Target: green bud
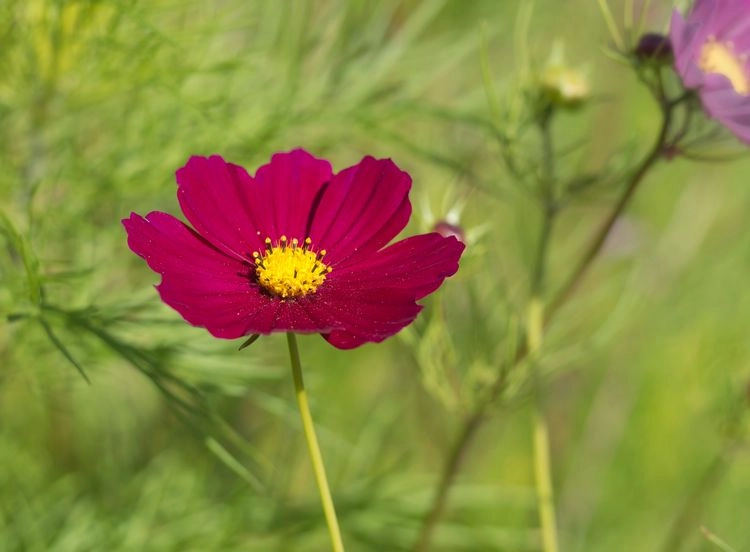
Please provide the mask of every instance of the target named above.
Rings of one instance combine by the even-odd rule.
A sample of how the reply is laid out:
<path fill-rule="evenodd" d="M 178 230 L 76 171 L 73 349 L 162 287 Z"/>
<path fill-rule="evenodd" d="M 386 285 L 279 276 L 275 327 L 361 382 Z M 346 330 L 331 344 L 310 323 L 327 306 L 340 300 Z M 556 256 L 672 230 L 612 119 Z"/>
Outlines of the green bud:
<path fill-rule="evenodd" d="M 547 63 L 539 75 L 539 83 L 544 99 L 553 106 L 561 108 L 576 108 L 583 104 L 590 96 L 590 87 L 588 78 L 583 70 L 572 67 L 565 62 L 562 45 L 555 45 Z"/>

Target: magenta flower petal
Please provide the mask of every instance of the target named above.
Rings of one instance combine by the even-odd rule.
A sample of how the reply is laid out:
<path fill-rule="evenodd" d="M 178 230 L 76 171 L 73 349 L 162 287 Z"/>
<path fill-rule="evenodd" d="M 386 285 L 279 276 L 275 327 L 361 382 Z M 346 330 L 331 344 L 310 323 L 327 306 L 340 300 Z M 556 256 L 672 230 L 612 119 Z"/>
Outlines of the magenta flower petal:
<path fill-rule="evenodd" d="M 262 239 L 259 235 L 248 200 L 247 189 L 253 186 L 253 180 L 243 168 L 226 162 L 219 155 L 208 158 L 195 156 L 190 158 L 187 164 L 176 172 L 178 187 L 178 199 L 183 212 L 188 220 L 202 236 L 220 250 L 239 259 L 246 258 L 248 252 L 255 250 L 262 245 Z"/>
<path fill-rule="evenodd" d="M 341 278 L 360 288 L 383 288 L 410 291 L 412 301 L 416 301 L 437 289 L 446 277 L 453 275 L 458 270 L 458 261 L 465 246 L 453 236 L 445 237 L 437 233 L 430 233 L 407 238 L 388 247 L 351 267 L 339 271 L 331 277 L 331 284 L 336 286 Z"/>
<path fill-rule="evenodd" d="M 133 251 L 145 259 L 152 269 L 162 275 L 162 281 L 157 287 L 163 300 L 177 311 L 190 323 L 206 327 L 211 333 L 219 337 L 234 338 L 246 335 L 248 327 L 248 320 L 269 307 L 257 288 L 249 287 L 247 278 L 240 275 L 248 273 L 247 266 L 235 258 L 221 252 L 177 219 L 165 213 L 151 212 L 144 218 L 134 214 L 122 221 L 128 233 L 128 244 Z"/>
<path fill-rule="evenodd" d="M 236 338 L 255 333 L 267 334 L 276 331 L 320 332 L 330 326 L 310 318 L 302 302 L 282 302 L 267 296 L 249 279 L 250 263 L 237 260 L 219 251 L 177 219 L 165 213 L 151 212 L 144 218 L 134 214 L 123 222 L 128 234 L 128 244 L 133 251 L 145 259 L 151 268 L 162 275 L 162 281 L 157 287 L 163 301 L 176 310 L 191 324 L 204 327 L 217 337 Z"/>
<path fill-rule="evenodd" d="M 323 309 L 316 315 L 324 319 L 329 316 L 330 326 L 347 328 L 323 336 L 331 343 L 340 348 L 352 348 L 367 342 L 378 342 L 394 334 L 413 321 L 421 308 L 416 301 L 438 288 L 445 278 L 454 274 L 458 268 L 458 260 L 465 246 L 454 237 L 444 237 L 436 233 L 413 236 L 394 244 L 349 268 L 332 273 L 325 295 L 321 296 Z"/>
<path fill-rule="evenodd" d="M 411 214 L 411 205 L 407 197 L 411 186 L 411 178 L 390 160 L 378 160 L 366 156 L 360 163 L 337 174 L 323 191 L 310 228 L 310 235 L 314 243 L 325 244 L 329 252 L 328 261 L 335 265 L 345 260 L 352 262 L 355 256 L 360 257 L 376 251 L 393 239 L 405 226 Z"/>
<path fill-rule="evenodd" d="M 321 333 L 334 347 L 349 348 L 385 339 L 412 322 L 422 308 L 416 301 L 434 290 L 457 269 L 463 246 L 454 238 L 445 238 L 436 233 L 413 237 L 381 250 L 405 225 L 412 209 L 408 197 L 411 179 L 389 160 L 364 159 L 361 163 L 332 177 L 330 164 L 298 149 L 289 153 L 274 155 L 270 163 L 260 168 L 253 179 L 243 168 L 226 162 L 220 157 L 193 157 L 177 174 L 179 203 L 195 230 L 168 214 L 153 212 L 144 218 L 135 214 L 124 220 L 130 248 L 163 278 L 157 287 L 162 299 L 193 325 L 201 326 L 217 337 L 230 338 L 284 331 Z"/>
<path fill-rule="evenodd" d="M 287 153 L 278 153 L 273 155 L 270 163 L 259 168 L 255 176 L 255 187 L 252 193 L 255 205 L 254 216 L 262 232 L 262 238 L 269 237 L 276 239 L 284 235 L 301 239 L 308 237 L 309 218 L 322 187 L 330 181 L 333 173 L 329 162 L 314 157 L 303 150 L 297 149 Z"/>
<path fill-rule="evenodd" d="M 219 156 L 205 157 L 192 157 L 185 166 L 177 171 L 178 198 L 185 216 L 201 235 L 220 249 L 237 257 L 246 259 L 248 254 L 262 248 L 265 237 L 278 238 L 284 232 L 295 235 L 304 233 L 311 207 L 321 187 L 331 179 L 332 171 L 329 162 L 315 158 L 305 151 L 299 149 L 288 153 L 274 154 L 270 163 L 260 168 L 254 180 L 243 168 L 226 162 Z M 251 187 L 254 201 L 249 201 Z M 286 228 L 281 233 L 277 228 Z"/>
<path fill-rule="evenodd" d="M 368 289 L 357 286 L 350 287 L 342 285 L 337 287 L 331 286 L 315 306 L 318 315 L 329 320 L 331 325 L 342 329 L 323 334 L 324 338 L 337 348 L 348 349 L 370 342 L 380 342 L 395 334 L 413 321 L 422 308 L 414 302 L 413 294 L 407 291 L 390 289 Z"/>
<path fill-rule="evenodd" d="M 718 121 L 744 142 L 750 143 L 750 122 L 743 115 L 750 106 L 750 0 L 696 0 L 686 19 L 676 10 L 671 21 L 670 36 L 675 58 L 675 68 L 686 88 L 696 90 L 708 115 Z"/>
<path fill-rule="evenodd" d="M 219 251 L 183 223 L 171 215 L 161 212 L 151 212 L 145 218 L 133 213 L 122 221 L 128 233 L 128 245 L 133 251 L 144 259 L 153 270 L 161 274 L 168 272 L 183 275 L 193 272 L 210 277 L 220 277 L 242 270 L 242 262 Z"/>

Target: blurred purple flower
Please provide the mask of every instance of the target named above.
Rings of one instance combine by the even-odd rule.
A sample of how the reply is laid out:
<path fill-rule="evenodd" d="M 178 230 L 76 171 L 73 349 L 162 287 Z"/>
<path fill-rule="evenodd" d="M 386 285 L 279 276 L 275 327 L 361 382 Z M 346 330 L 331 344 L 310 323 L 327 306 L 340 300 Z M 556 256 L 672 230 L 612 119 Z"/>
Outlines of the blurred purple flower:
<path fill-rule="evenodd" d="M 178 198 L 183 212 L 193 228 L 165 212 L 152 212 L 144 217 L 134 213 L 124 221 L 130 248 L 163 277 L 157 288 L 163 301 L 179 312 L 190 324 L 205 327 L 213 336 L 230 339 L 248 335 L 278 332 L 319 333 L 335 347 L 345 349 L 388 338 L 413 321 L 422 307 L 415 302 L 437 289 L 445 278 L 455 273 L 464 245 L 454 237 L 445 237 L 436 232 L 414 236 L 385 247 L 405 226 L 412 212 L 408 195 L 412 180 L 390 160 L 367 157 L 354 166 L 334 174 L 329 163 L 300 149 L 275 155 L 251 177 L 242 167 L 225 162 L 221 157 L 193 157 L 177 172 Z"/>
<path fill-rule="evenodd" d="M 708 115 L 718 121 L 742 141 L 750 145 L 750 0 L 696 0 L 686 19 L 675 9 L 671 22 L 670 37 L 674 53 L 676 70 L 686 88 L 696 90 Z"/>

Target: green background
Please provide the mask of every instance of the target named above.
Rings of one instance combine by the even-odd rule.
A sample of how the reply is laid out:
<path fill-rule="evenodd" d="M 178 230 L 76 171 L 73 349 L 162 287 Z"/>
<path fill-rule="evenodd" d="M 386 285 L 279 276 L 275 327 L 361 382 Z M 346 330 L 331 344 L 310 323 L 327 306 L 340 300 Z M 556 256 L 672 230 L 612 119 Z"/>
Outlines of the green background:
<path fill-rule="evenodd" d="M 629 68 L 604 54 L 611 40 L 595 1 L 537 1 L 526 35 L 517 15 L 524 2 L 481 0 L 378 1 L 337 0 L 177 2 L 6 0 L 0 3 L 0 205 L 3 214 L 0 274 L 0 551 L 81 551 L 326 550 L 329 544 L 294 404 L 284 336 L 265 337 L 238 354 L 239 343 L 215 340 L 157 301 L 156 276 L 128 249 L 120 218 L 157 209 L 178 214 L 173 174 L 190 155 L 218 153 L 253 172 L 275 152 L 302 146 L 342 170 L 368 154 L 391 158 L 412 175 L 415 212 L 407 233 L 426 231 L 455 204 L 464 204 L 460 223 L 470 234 L 461 269 L 427 304 L 416 326 L 385 342 L 348 352 L 335 350 L 317 336 L 302 336 L 300 346 L 313 408 L 348 550 L 408 550 L 413 543 L 452 441 L 483 387 L 507 358 L 527 299 L 528 267 L 539 221 L 532 202 L 504 170 L 494 131 L 508 122 L 492 118 L 486 92 L 502 104 L 517 88 L 518 79 L 544 65 L 557 40 L 564 44 L 567 62 L 586 71 L 592 93 L 585 107 L 556 119 L 556 141 L 579 148 L 561 164 L 570 174 L 626 163 L 650 146 L 659 114 Z M 698 163 L 678 158 L 656 166 L 591 272 L 549 328 L 543 355 L 544 398 L 551 425 L 553 470 L 563 551 L 720 550 L 700 533 L 702 525 L 737 550 L 750 549 L 750 466 L 745 438 L 750 356 L 750 233 L 745 232 L 750 201 L 747 161 Z M 530 417 L 525 394 L 511 389 L 498 402 L 471 445 L 434 540 L 434 550 L 539 550 L 531 465 Z M 563 282 L 616 196 L 616 181 L 581 197 L 564 211 L 554 239 L 548 277 L 552 290 Z M 672 5 L 654 1 L 645 21 L 649 30 L 665 30 Z M 622 4 L 613 3 L 614 17 L 623 24 Z M 490 73 L 482 74 L 483 43 Z"/>

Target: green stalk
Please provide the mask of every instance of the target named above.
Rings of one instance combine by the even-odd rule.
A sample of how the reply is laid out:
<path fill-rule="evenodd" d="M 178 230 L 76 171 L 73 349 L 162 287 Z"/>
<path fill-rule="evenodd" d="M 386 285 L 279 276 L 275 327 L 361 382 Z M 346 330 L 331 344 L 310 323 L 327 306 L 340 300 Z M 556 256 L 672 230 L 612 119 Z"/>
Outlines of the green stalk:
<path fill-rule="evenodd" d="M 549 303 L 547 310 L 547 317 L 551 318 L 555 313 L 569 298 L 583 279 L 594 261 L 598 256 L 613 228 L 627 207 L 644 178 L 662 157 L 665 148 L 669 141 L 674 108 L 687 99 L 686 94 L 674 100 L 670 101 L 661 98 L 662 120 L 660 130 L 650 150 L 628 180 L 623 193 L 606 219 L 571 274 Z"/>
<path fill-rule="evenodd" d="M 539 514 L 542 548 L 543 552 L 559 552 L 551 468 L 548 425 L 543 410 L 540 376 L 537 367 L 537 357 L 542 345 L 544 321 L 544 311 L 542 301 L 537 297 L 533 297 L 529 305 L 527 319 L 528 352 L 531 364 L 534 401 L 533 406 L 533 467 Z"/>
<path fill-rule="evenodd" d="M 315 431 L 304 383 L 298 347 L 295 334 L 288 332 L 287 338 L 296 396 L 309 453 L 326 521 L 331 539 L 333 552 L 344 552 L 344 548 L 337 517 L 326 474 L 322 456 Z"/>
<path fill-rule="evenodd" d="M 554 112 L 551 108 L 541 119 L 539 126 L 542 149 L 542 226 L 537 249 L 536 259 L 532 267 L 531 282 L 531 290 L 526 323 L 526 338 L 527 352 L 530 362 L 533 398 L 532 429 L 533 469 L 537 497 L 542 546 L 543 552 L 558 552 L 558 542 L 549 445 L 549 432 L 542 399 L 542 381 L 538 363 L 543 341 L 545 309 L 544 300 L 544 292 L 546 281 L 547 258 L 557 211 L 553 141 L 551 124 Z"/>
<path fill-rule="evenodd" d="M 480 409 L 465 419 L 460 436 L 454 444 L 449 455 L 429 511 L 425 517 L 417 540 L 412 552 L 426 552 L 430 549 L 434 531 L 445 509 L 449 491 L 454 483 L 465 455 L 468 449 L 468 444 L 473 438 L 484 418 L 484 409 Z"/>

